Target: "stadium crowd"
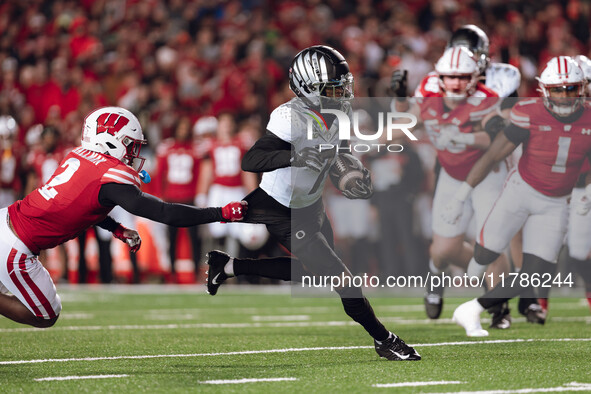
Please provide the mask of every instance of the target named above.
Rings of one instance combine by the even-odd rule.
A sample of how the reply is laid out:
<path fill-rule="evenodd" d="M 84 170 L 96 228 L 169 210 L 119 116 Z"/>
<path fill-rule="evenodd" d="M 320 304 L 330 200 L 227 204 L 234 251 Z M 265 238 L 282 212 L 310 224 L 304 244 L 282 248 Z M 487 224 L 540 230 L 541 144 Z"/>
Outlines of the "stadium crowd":
<path fill-rule="evenodd" d="M 296 52 L 311 45 L 326 44 L 338 49 L 345 56 L 355 78 L 355 96 L 387 97 L 393 69 L 407 69 L 410 94 L 441 55 L 454 29 L 469 22 L 479 26 L 489 35 L 491 60 L 518 66 L 523 79 L 517 94 L 522 97 L 537 96 L 535 77 L 550 58 L 561 55 L 591 54 L 589 23 L 591 4 L 581 0 L 525 2 L 513 1 L 456 1 L 452 0 L 416 1 L 280 1 L 136 0 L 28 1 L 6 0 L 0 6 L 0 114 L 14 118 L 14 141 L 2 146 L 2 190 L 15 200 L 47 180 L 67 150 L 79 144 L 84 116 L 96 107 L 115 105 L 126 108 L 138 116 L 148 140 L 148 171 L 155 176 L 149 191 L 169 201 L 208 205 L 204 197 L 211 185 L 198 185 L 201 174 L 197 164 L 190 168 L 195 195 L 169 196 L 162 163 L 163 149 L 189 137 L 197 144 L 196 161 L 212 157 L 210 143 L 202 142 L 219 129 L 215 122 L 227 117 L 238 137 L 235 143 L 243 152 L 263 133 L 271 110 L 292 97 L 287 81 L 287 70 Z M 396 166 L 401 175 L 377 193 L 375 204 L 390 196 L 381 192 L 391 191 L 403 201 L 413 201 L 417 217 L 404 219 L 403 225 L 414 227 L 419 240 L 403 241 L 416 251 L 404 250 L 408 273 L 426 273 L 428 257 L 423 254 L 430 238 L 429 217 L 424 217 L 433 191 L 434 150 L 406 144 L 411 160 L 420 157 L 424 174 L 403 175 L 416 167 Z M 366 250 L 366 240 L 345 233 L 335 224 L 336 237 L 356 239 L 348 253 Z M 393 255 L 388 251 L 377 252 L 377 265 L 387 264 L 380 255 Z M 149 227 L 156 232 L 154 243 L 158 244 L 165 230 Z M 189 136 L 178 137 L 180 128 L 190 129 Z M 242 180 L 244 192 L 252 188 L 247 180 Z M 174 251 L 161 258 L 175 259 Z M 53 166 L 45 165 L 51 158 Z M 412 181 L 420 178 L 422 185 Z"/>

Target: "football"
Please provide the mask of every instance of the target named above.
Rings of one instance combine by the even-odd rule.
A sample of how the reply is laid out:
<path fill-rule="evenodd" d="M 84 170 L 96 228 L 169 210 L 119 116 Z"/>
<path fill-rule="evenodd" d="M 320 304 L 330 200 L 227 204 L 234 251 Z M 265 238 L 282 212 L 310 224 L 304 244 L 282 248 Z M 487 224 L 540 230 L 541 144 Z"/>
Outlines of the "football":
<path fill-rule="evenodd" d="M 363 171 L 364 167 L 360 160 L 350 154 L 338 154 L 335 163 L 330 167 L 329 174 L 330 178 L 335 187 L 342 192 L 350 190 L 356 186 L 356 180 L 363 180 L 364 176 Z"/>

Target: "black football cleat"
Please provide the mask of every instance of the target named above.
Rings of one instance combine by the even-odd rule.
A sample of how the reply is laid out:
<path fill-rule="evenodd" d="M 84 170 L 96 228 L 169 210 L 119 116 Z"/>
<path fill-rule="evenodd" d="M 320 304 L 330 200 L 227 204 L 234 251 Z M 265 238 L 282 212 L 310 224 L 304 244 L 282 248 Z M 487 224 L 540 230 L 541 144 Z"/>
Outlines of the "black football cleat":
<path fill-rule="evenodd" d="M 391 332 L 389 338 L 380 342 L 374 340 L 375 349 L 378 355 L 381 357 L 391 361 L 416 361 L 421 360 L 421 356 L 416 351 L 413 347 L 408 346 L 404 341 Z"/>
<path fill-rule="evenodd" d="M 546 318 L 547 314 L 539 304 L 530 304 L 525 311 L 524 315 L 529 323 L 544 325 Z"/>
<path fill-rule="evenodd" d="M 208 264 L 207 279 L 207 291 L 211 296 L 216 295 L 219 287 L 229 276 L 224 272 L 224 268 L 226 264 L 230 259 L 232 257 L 225 253 L 220 251 L 215 250 L 207 253 L 207 258 L 206 263 Z"/>
<path fill-rule="evenodd" d="M 504 302 L 497 307 L 489 308 L 488 312 L 492 314 L 492 320 L 491 324 L 488 328 L 503 329 L 509 329 L 511 326 L 511 319 L 510 310 L 507 302 Z"/>
<path fill-rule="evenodd" d="M 425 311 L 427 315 L 430 319 L 438 319 L 442 313 L 443 305 L 443 298 L 444 286 L 432 286 L 432 284 L 428 284 L 427 292 L 424 298 Z"/>

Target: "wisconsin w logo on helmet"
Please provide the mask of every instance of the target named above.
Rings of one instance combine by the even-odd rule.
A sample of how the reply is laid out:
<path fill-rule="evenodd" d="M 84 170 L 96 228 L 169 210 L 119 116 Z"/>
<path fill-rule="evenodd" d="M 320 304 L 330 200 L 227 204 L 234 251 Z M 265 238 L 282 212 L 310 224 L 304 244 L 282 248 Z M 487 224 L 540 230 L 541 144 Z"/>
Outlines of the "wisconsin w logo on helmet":
<path fill-rule="evenodd" d="M 129 123 L 129 119 L 128 119 L 121 115 L 112 113 L 102 113 L 97 119 L 97 129 L 96 133 L 99 134 L 106 132 L 114 136 L 118 132 L 126 125 Z"/>

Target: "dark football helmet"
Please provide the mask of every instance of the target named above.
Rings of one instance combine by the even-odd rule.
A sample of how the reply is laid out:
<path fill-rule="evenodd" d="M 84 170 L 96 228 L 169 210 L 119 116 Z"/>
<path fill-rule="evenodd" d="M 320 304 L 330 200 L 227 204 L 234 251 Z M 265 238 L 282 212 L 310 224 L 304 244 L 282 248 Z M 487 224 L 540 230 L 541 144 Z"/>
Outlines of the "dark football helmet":
<path fill-rule="evenodd" d="M 344 57 L 336 50 L 327 46 L 320 45 L 307 48 L 298 53 L 293 60 L 289 70 L 289 78 L 290 88 L 298 97 L 307 99 L 315 103 L 318 101 L 320 96 L 341 100 L 349 100 L 353 98 L 353 87 L 354 81 L 348 65 Z"/>
<path fill-rule="evenodd" d="M 456 30 L 452 35 L 448 43 L 447 48 L 452 47 L 466 47 L 474 54 L 480 73 L 483 74 L 488 66 L 490 61 L 489 54 L 489 39 L 482 29 L 474 25 L 465 25 Z"/>

